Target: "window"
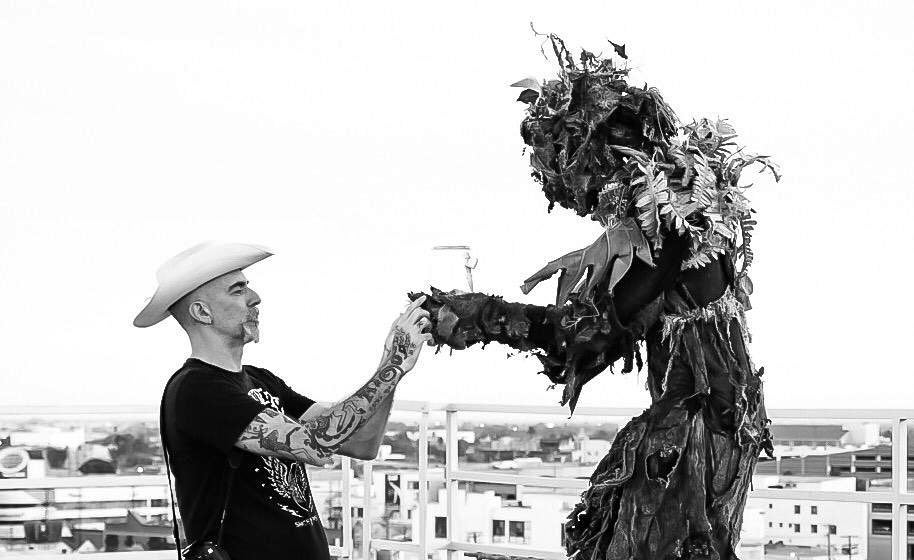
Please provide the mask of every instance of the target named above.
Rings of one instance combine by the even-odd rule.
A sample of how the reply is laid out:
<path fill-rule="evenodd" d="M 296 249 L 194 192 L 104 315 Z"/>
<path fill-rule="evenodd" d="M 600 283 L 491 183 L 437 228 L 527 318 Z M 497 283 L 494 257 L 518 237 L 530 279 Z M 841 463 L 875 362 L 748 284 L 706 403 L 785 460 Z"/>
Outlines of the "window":
<path fill-rule="evenodd" d="M 413 515 L 413 510 L 411 509 L 409 510 L 407 510 L 407 519 L 412 519 Z"/>
<path fill-rule="evenodd" d="M 782 528 L 783 528 L 784 524 L 783 526 L 783 523 L 779 523 L 779 527 Z"/>
<path fill-rule="evenodd" d="M 769 527 L 773 527 L 773 523 L 771 522 L 769 522 L 768 525 Z"/>
<path fill-rule="evenodd" d="M 509 537 L 524 537 L 524 531 L 523 522 L 515 521 L 509 521 Z"/>
<path fill-rule="evenodd" d="M 435 538 L 447 538 L 447 518 L 445 517 L 435 516 Z"/>
<path fill-rule="evenodd" d="M 793 528 L 795 533 L 799 533 L 800 531 L 800 524 L 795 524 Z"/>
<path fill-rule="evenodd" d="M 772 509 L 773 508 L 773 504 L 771 503 L 769 503 L 769 509 Z"/>
<path fill-rule="evenodd" d="M 503 539 L 505 536 L 505 520 L 492 520 L 492 532 L 493 538 L 501 537 Z"/>
<path fill-rule="evenodd" d="M 799 505 L 794 505 L 794 512 L 795 514 L 799 514 L 801 511 L 801 506 Z"/>
<path fill-rule="evenodd" d="M 811 533 L 815 534 L 818 533 L 818 529 L 817 525 L 811 525 L 810 528 Z"/>
<path fill-rule="evenodd" d="M 817 506 L 811 506 L 810 509 L 810 513 L 813 515 L 817 515 L 818 511 L 818 510 Z"/>
<path fill-rule="evenodd" d="M 877 535 L 892 535 L 892 520 L 887 520 L 873 519 L 872 522 L 872 534 Z"/>
<path fill-rule="evenodd" d="M 874 512 L 891 513 L 892 511 L 891 504 L 885 503 L 872 503 L 872 511 Z"/>
<path fill-rule="evenodd" d="M 531 523 L 527 521 L 509 521 L 509 542 L 517 544 L 528 544 L 531 536 L 531 530 L 530 532 Z"/>
<path fill-rule="evenodd" d="M 419 485 L 418 481 L 408 481 L 407 484 L 407 489 L 418 490 L 419 486 Z"/>

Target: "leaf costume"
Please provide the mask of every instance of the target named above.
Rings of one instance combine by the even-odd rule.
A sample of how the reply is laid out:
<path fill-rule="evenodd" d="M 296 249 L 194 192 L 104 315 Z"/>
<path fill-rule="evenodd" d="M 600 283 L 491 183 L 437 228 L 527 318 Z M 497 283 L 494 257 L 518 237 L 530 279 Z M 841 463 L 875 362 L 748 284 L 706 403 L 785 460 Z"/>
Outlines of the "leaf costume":
<path fill-rule="evenodd" d="M 498 342 L 538 356 L 550 381 L 564 385 L 563 400 L 573 411 L 584 384 L 620 360 L 625 373 L 644 366 L 639 346 L 645 346 L 651 406 L 619 431 L 611 449 L 595 469 L 587 489 L 565 525 L 567 554 L 590 560 L 693 558 L 734 559 L 746 497 L 759 452 L 772 453 L 762 393 L 762 369 L 755 369 L 748 352 L 749 334 L 745 319 L 752 287 L 747 272 L 753 257 L 750 246 L 755 220 L 739 176 L 746 166 L 757 165 L 780 176 L 767 157 L 747 154 L 736 146 L 734 129 L 726 122 L 703 120 L 683 126 L 655 88 L 629 86 L 627 68 L 583 50 L 576 61 L 558 37 L 548 36 L 560 68 L 559 78 L 541 83 L 524 79 L 519 100 L 529 105 L 520 133 L 530 149 L 531 168 L 549 201 L 597 221 L 603 231 L 593 244 L 554 260 L 524 281 L 524 293 L 559 272 L 556 304 L 541 306 L 506 302 L 498 296 L 433 290 L 424 306 L 432 313 L 437 343 L 460 349 L 479 343 Z M 624 58 L 624 46 L 613 45 L 615 52 Z"/>

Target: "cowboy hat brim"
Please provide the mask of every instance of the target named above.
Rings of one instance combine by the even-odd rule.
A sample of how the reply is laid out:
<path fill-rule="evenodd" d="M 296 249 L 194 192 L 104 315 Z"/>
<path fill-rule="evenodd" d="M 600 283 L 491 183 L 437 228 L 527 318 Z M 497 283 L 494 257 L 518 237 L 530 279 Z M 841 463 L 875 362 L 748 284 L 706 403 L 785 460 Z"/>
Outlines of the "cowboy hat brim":
<path fill-rule="evenodd" d="M 170 315 L 169 308 L 182 297 L 205 283 L 231 271 L 243 269 L 272 255 L 272 251 L 262 246 L 237 243 L 226 243 L 206 242 L 195 246 L 175 256 L 160 267 L 157 273 L 158 287 L 150 300 L 134 319 L 133 325 L 142 328 L 157 324 Z"/>

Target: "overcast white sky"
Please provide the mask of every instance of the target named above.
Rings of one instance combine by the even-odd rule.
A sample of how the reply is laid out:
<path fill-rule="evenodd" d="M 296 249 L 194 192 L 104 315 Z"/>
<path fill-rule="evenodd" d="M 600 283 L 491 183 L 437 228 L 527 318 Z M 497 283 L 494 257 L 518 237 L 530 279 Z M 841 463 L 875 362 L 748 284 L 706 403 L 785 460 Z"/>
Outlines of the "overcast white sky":
<path fill-rule="evenodd" d="M 683 120 L 704 116 L 728 117 L 750 149 L 775 156 L 785 172 L 783 183 L 762 179 L 753 193 L 760 223 L 755 242 L 752 357 L 766 368 L 767 403 L 773 407 L 914 407 L 911 360 L 912 128 L 914 124 L 914 45 L 910 2 L 681 2 L 517 3 L 21 1 L 0 0 L 0 292 L 3 296 L 0 404 L 157 404 L 163 383 L 190 351 L 174 322 L 137 330 L 130 322 L 155 288 L 154 271 L 164 259 L 194 243 L 211 238 L 267 244 L 278 254 L 246 271 L 262 298 L 263 342 L 249 347 L 245 360 L 272 369 L 301 392 L 326 400 L 344 397 L 373 373 L 388 326 L 406 303 L 405 293 L 433 281 L 447 289 L 462 280 L 459 257 L 444 266 L 430 249 L 438 244 L 470 244 L 479 260 L 475 287 L 513 300 L 547 303 L 554 297 L 554 281 L 523 297 L 517 285 L 548 260 L 592 242 L 598 226 L 561 209 L 548 216 L 545 199 L 531 179 L 518 131 L 523 109 L 509 83 L 527 76 L 554 75 L 528 25 L 560 34 L 572 45 L 600 51 L 609 39 L 627 44 L 637 79 L 659 87 Z M 412 400 L 555 404 L 560 392 L 548 391 L 534 359 L 506 358 L 501 348 L 425 355 L 397 395 Z M 607 372 L 584 389 L 582 406 L 645 406 L 644 375 L 612 376 Z"/>

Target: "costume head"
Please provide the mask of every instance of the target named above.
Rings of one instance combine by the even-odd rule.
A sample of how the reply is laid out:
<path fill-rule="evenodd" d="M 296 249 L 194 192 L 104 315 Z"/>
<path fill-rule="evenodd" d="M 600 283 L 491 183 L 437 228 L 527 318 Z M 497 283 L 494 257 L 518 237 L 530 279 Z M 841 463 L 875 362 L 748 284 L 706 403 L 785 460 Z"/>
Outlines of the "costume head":
<path fill-rule="evenodd" d="M 739 174 L 753 163 L 778 175 L 775 165 L 765 156 L 752 155 L 736 145 L 734 129 L 725 121 L 704 119 L 682 126 L 657 89 L 629 85 L 627 61 L 620 64 L 584 50 L 575 58 L 556 35 L 549 36 L 559 67 L 559 78 L 540 82 L 529 78 L 513 85 L 525 88 L 518 99 L 529 104 L 520 129 L 524 141 L 531 149 L 530 160 L 534 178 L 540 183 L 552 209 L 557 204 L 602 223 L 607 232 L 590 247 L 552 262 L 524 283 L 525 293 L 559 270 L 564 270 L 556 303 L 561 306 L 577 288 L 577 284 L 590 269 L 587 283 L 579 294 L 582 300 L 591 301 L 599 284 L 606 282 L 610 292 L 626 271 L 633 254 L 650 264 L 650 253 L 657 255 L 664 237 L 672 233 L 690 240 L 690 252 L 682 268 L 699 268 L 722 256 L 731 260 L 748 292 L 752 290 L 746 272 L 752 261 L 750 242 L 755 220 Z M 617 254 L 630 255 L 624 266 L 609 266 Z M 625 60 L 624 47 L 613 45 L 617 54 Z"/>
<path fill-rule="evenodd" d="M 663 148 L 676 133 L 678 122 L 672 110 L 663 100 L 657 89 L 631 86 L 627 82 L 628 69 L 616 66 L 611 58 L 604 59 L 582 50 L 579 64 L 575 62 L 559 38 L 553 36 L 552 40 L 560 67 L 559 78 L 538 84 L 533 80 L 526 80 L 515 85 L 529 86 L 518 99 L 528 102 L 528 115 L 521 124 L 521 134 L 525 143 L 532 148 L 531 161 L 534 176 L 541 185 L 552 209 L 556 203 L 583 216 L 595 213 L 600 202 L 600 192 L 624 166 L 625 148 L 650 153 L 656 148 Z"/>

